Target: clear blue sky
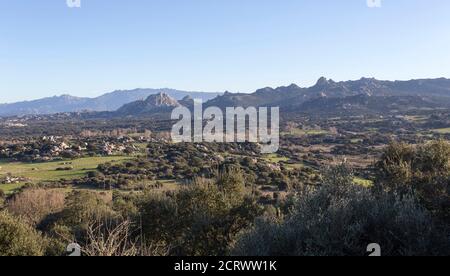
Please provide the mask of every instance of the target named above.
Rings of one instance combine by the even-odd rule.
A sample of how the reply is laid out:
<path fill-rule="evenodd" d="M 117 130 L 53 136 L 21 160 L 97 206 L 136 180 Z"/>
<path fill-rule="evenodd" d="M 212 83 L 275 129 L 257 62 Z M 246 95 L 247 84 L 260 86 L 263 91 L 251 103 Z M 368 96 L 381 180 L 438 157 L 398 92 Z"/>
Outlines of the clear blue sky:
<path fill-rule="evenodd" d="M 287 85 L 294 82 L 302 86 L 312 85 L 321 75 L 338 80 L 358 79 L 363 76 L 384 79 L 398 79 L 450 77 L 450 0 L 382 0 L 382 8 L 368 8 L 365 0 L 120 0 L 81 0 L 82 8 L 69 10 L 65 0 L 0 0 L 0 103 L 64 94 L 80 96 L 96 96 L 112 90 L 142 87 L 154 88 L 167 87 L 189 90 L 251 92 L 260 87 Z"/>

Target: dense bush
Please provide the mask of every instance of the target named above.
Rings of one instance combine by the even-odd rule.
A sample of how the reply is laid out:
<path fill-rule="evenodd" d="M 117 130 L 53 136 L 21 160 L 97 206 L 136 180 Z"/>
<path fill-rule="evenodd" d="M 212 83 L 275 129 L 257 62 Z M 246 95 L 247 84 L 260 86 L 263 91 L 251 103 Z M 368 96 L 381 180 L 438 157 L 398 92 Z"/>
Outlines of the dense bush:
<path fill-rule="evenodd" d="M 428 210 L 441 219 L 445 220 L 447 225 L 450 223 L 450 145 L 447 141 L 440 140 L 421 145 L 416 147 L 401 143 L 393 143 L 386 148 L 381 159 L 377 164 L 378 179 L 376 183 L 376 188 L 379 192 L 384 191 L 403 194 L 406 193 L 412 193 Z"/>
<path fill-rule="evenodd" d="M 6 195 L 3 190 L 0 189 L 0 210 L 2 210 L 4 206 L 5 198 L 6 200 Z"/>
<path fill-rule="evenodd" d="M 44 245 L 45 243 L 42 237 L 29 225 L 5 211 L 0 211 L 0 256 L 39 256 L 44 254 Z"/>
<path fill-rule="evenodd" d="M 437 226 L 431 215 L 418 204 L 415 199 L 409 196 L 400 197 L 390 194 L 374 195 L 369 189 L 354 185 L 352 175 L 341 167 L 334 170 L 325 178 L 321 187 L 316 190 L 308 190 L 301 194 L 298 198 L 293 211 L 289 217 L 283 221 L 273 218 L 266 219 L 257 223 L 253 230 L 243 235 L 233 251 L 235 255 L 261 255 L 265 256 L 278 255 L 365 255 L 368 243 L 377 243 L 381 245 L 383 255 L 450 255 L 450 242 L 445 230 Z"/>
<path fill-rule="evenodd" d="M 177 255 L 222 255 L 227 254 L 229 246 L 235 242 L 236 237 L 240 231 L 250 226 L 261 211 L 255 200 L 249 195 L 244 186 L 243 178 L 239 171 L 231 171 L 221 174 L 212 182 L 200 179 L 176 193 L 168 196 L 163 196 L 151 194 L 146 196 L 142 201 L 141 209 L 143 230 L 146 240 L 154 244 L 162 242 L 171 248 L 170 254 Z"/>
<path fill-rule="evenodd" d="M 84 243 L 89 226 L 95 223 L 101 223 L 105 222 L 112 223 L 121 218 L 112 208 L 111 199 L 94 192 L 82 191 L 74 191 L 68 195 L 65 201 L 65 206 L 61 211 L 51 214 L 44 219 L 39 226 L 39 227 L 47 232 L 51 237 L 60 239 L 64 242 L 79 241 L 77 242 Z"/>

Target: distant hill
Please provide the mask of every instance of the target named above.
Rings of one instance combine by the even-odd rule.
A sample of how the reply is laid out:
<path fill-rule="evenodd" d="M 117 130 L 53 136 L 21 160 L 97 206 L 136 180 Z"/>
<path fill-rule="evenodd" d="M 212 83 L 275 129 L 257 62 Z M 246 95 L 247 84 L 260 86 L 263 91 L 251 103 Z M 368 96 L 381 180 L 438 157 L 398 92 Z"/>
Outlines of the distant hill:
<path fill-rule="evenodd" d="M 0 104 L 0 116 L 11 116 L 34 115 L 51 114 L 69 112 L 92 111 L 114 111 L 126 104 L 135 101 L 145 99 L 149 96 L 161 93 L 164 93 L 175 99 L 180 100 L 188 96 L 201 99 L 205 102 L 222 94 L 221 93 L 197 92 L 193 92 L 170 89 L 136 89 L 134 90 L 120 90 L 105 94 L 95 98 L 74 97 L 69 95 L 65 95 L 46 98 L 31 101 L 27 101 L 8 104 Z"/>
<path fill-rule="evenodd" d="M 425 97 L 415 96 L 372 96 L 361 94 L 360 95 L 350 96 L 339 98 L 333 98 L 323 97 L 311 100 L 304 103 L 298 107 L 287 108 L 285 111 L 321 114 L 349 115 L 372 114 L 385 114 L 395 112 L 403 112 L 412 110 L 429 109 L 435 109 L 444 108 L 445 106 L 429 100 Z M 450 107 L 450 102 L 447 102 L 447 106 Z"/>
<path fill-rule="evenodd" d="M 287 86 L 275 88 L 263 88 L 252 94 L 240 94 L 226 93 L 209 101 L 207 106 L 217 106 L 223 108 L 229 106 L 279 106 L 282 111 L 317 113 L 337 113 L 348 112 L 379 113 L 397 110 L 401 110 L 429 108 L 450 108 L 450 79 L 431 79 L 404 81 L 383 81 L 365 78 L 355 81 L 337 82 L 321 77 L 314 86 L 307 88 L 302 88 L 294 84 Z"/>
<path fill-rule="evenodd" d="M 363 78 L 357 81 L 335 82 L 322 77 L 318 81 L 314 86 L 307 88 L 302 88 L 294 84 L 287 86 L 275 88 L 265 88 L 258 90 L 252 94 L 239 94 L 227 93 L 212 100 L 207 104 L 218 106 L 234 106 L 238 105 L 249 106 L 268 106 L 297 107 L 308 101 L 320 98 L 342 98 L 359 95 L 375 96 L 415 96 L 439 99 L 450 100 L 450 79 L 433 79 L 402 81 L 381 81 L 374 79 Z"/>
<path fill-rule="evenodd" d="M 65 95 L 59 97 L 47 98 L 35 101 L 3 105 L 0 105 L 0 116 L 22 115 L 29 114 L 48 114 L 68 112 L 93 111 L 82 116 L 93 118 L 98 117 L 139 116 L 158 115 L 158 113 L 168 113 L 175 107 L 181 105 L 193 108 L 193 98 L 201 98 L 206 104 L 205 108 L 209 106 L 217 106 L 221 108 L 243 106 L 243 107 L 278 106 L 282 112 L 288 112 L 318 114 L 328 113 L 341 114 L 381 113 L 422 109 L 450 109 L 450 79 L 428 79 L 404 81 L 382 81 L 371 78 L 364 78 L 354 81 L 337 82 L 321 77 L 314 86 L 306 88 L 299 87 L 295 84 L 276 88 L 269 87 L 258 90 L 251 94 L 225 92 L 224 94 L 213 93 L 188 92 L 169 89 L 139 89 L 128 91 L 117 91 L 95 98 L 79 98 Z"/>
<path fill-rule="evenodd" d="M 170 111 L 181 104 L 175 99 L 164 93 L 158 93 L 160 94 L 151 95 L 146 99 L 137 101 L 127 104 L 123 106 L 115 112 L 116 115 L 123 116 L 136 116 L 155 113 L 162 113 L 166 111 Z"/>

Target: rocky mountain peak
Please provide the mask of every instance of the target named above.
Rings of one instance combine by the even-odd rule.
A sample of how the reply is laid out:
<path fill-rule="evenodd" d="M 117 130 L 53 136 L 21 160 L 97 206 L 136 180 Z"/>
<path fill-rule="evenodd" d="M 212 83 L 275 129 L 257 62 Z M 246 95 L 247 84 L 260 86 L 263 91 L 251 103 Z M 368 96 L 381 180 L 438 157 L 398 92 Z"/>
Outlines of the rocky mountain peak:
<path fill-rule="evenodd" d="M 319 78 L 315 85 L 316 87 L 319 86 L 321 87 L 329 85 L 329 83 L 330 83 L 328 79 L 324 77 L 320 77 L 322 78 Z"/>
<path fill-rule="evenodd" d="M 174 107 L 179 106 L 179 102 L 165 93 L 164 92 L 160 92 L 160 93 L 153 95 L 151 95 L 144 101 L 148 104 L 155 107 Z"/>

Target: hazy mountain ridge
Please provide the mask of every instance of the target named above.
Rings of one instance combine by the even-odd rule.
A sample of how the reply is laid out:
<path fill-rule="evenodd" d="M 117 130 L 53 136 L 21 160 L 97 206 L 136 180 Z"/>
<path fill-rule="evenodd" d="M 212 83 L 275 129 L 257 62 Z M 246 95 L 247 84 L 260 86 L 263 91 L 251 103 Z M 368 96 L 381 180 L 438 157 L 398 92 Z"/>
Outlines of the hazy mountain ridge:
<path fill-rule="evenodd" d="M 127 91 L 116 91 L 93 99 L 87 98 L 79 98 L 65 95 L 58 97 L 47 98 L 35 101 L 4 105 L 0 105 L 0 116 L 15 114 L 19 115 L 30 114 L 45 114 L 71 112 L 77 112 L 85 110 L 106 112 L 94 112 L 87 115 L 91 117 L 97 117 L 140 116 L 170 112 L 174 107 L 182 105 L 192 108 L 193 104 L 192 98 L 200 98 L 205 102 L 205 108 L 209 106 L 217 106 L 221 108 L 241 106 L 245 107 L 252 106 L 279 106 L 282 111 L 314 113 L 341 113 L 345 112 L 368 113 L 382 113 L 392 111 L 402 111 L 414 109 L 429 109 L 450 108 L 450 79 L 441 78 L 404 81 L 382 81 L 371 78 L 363 78 L 359 80 L 338 82 L 321 77 L 313 87 L 303 88 L 293 84 L 276 88 L 267 87 L 258 90 L 251 94 L 226 92 L 223 94 L 215 93 L 188 92 L 169 89 L 139 89 Z"/>
<path fill-rule="evenodd" d="M 238 105 L 249 106 L 264 106 L 297 107 L 311 100 L 322 98 L 342 98 L 360 95 L 366 95 L 370 97 L 389 97 L 412 96 L 444 99 L 444 101 L 450 101 L 450 79 L 431 79 L 404 81 L 381 81 L 374 79 L 363 78 L 357 81 L 335 82 L 322 77 L 318 81 L 314 86 L 307 88 L 302 88 L 294 84 L 287 86 L 275 88 L 266 88 L 258 90 L 252 94 L 235 94 L 227 93 L 212 100 L 207 104 L 219 106 L 234 106 Z"/>
<path fill-rule="evenodd" d="M 172 89 L 135 89 L 133 90 L 119 90 L 99 96 L 95 98 L 80 97 L 76 97 L 68 95 L 49 97 L 36 100 L 5 104 L 0 104 L 0 116 L 14 116 L 51 114 L 69 112 L 94 111 L 114 111 L 126 104 L 139 100 L 145 99 L 151 95 L 165 93 L 176 99 L 182 99 L 187 96 L 203 99 L 204 102 L 222 94 L 215 92 L 206 92 L 184 91 Z"/>
<path fill-rule="evenodd" d="M 382 81 L 371 78 L 364 78 L 354 81 L 337 82 L 321 77 L 313 87 L 303 88 L 294 84 L 275 88 L 262 88 L 251 94 L 236 94 L 226 93 L 208 102 L 207 106 L 218 106 L 222 108 L 229 106 L 279 106 L 282 111 L 312 113 L 318 114 L 323 113 L 381 113 L 393 111 L 404 111 L 414 109 L 427 109 L 450 108 L 450 79 L 428 79 L 404 81 Z"/>

